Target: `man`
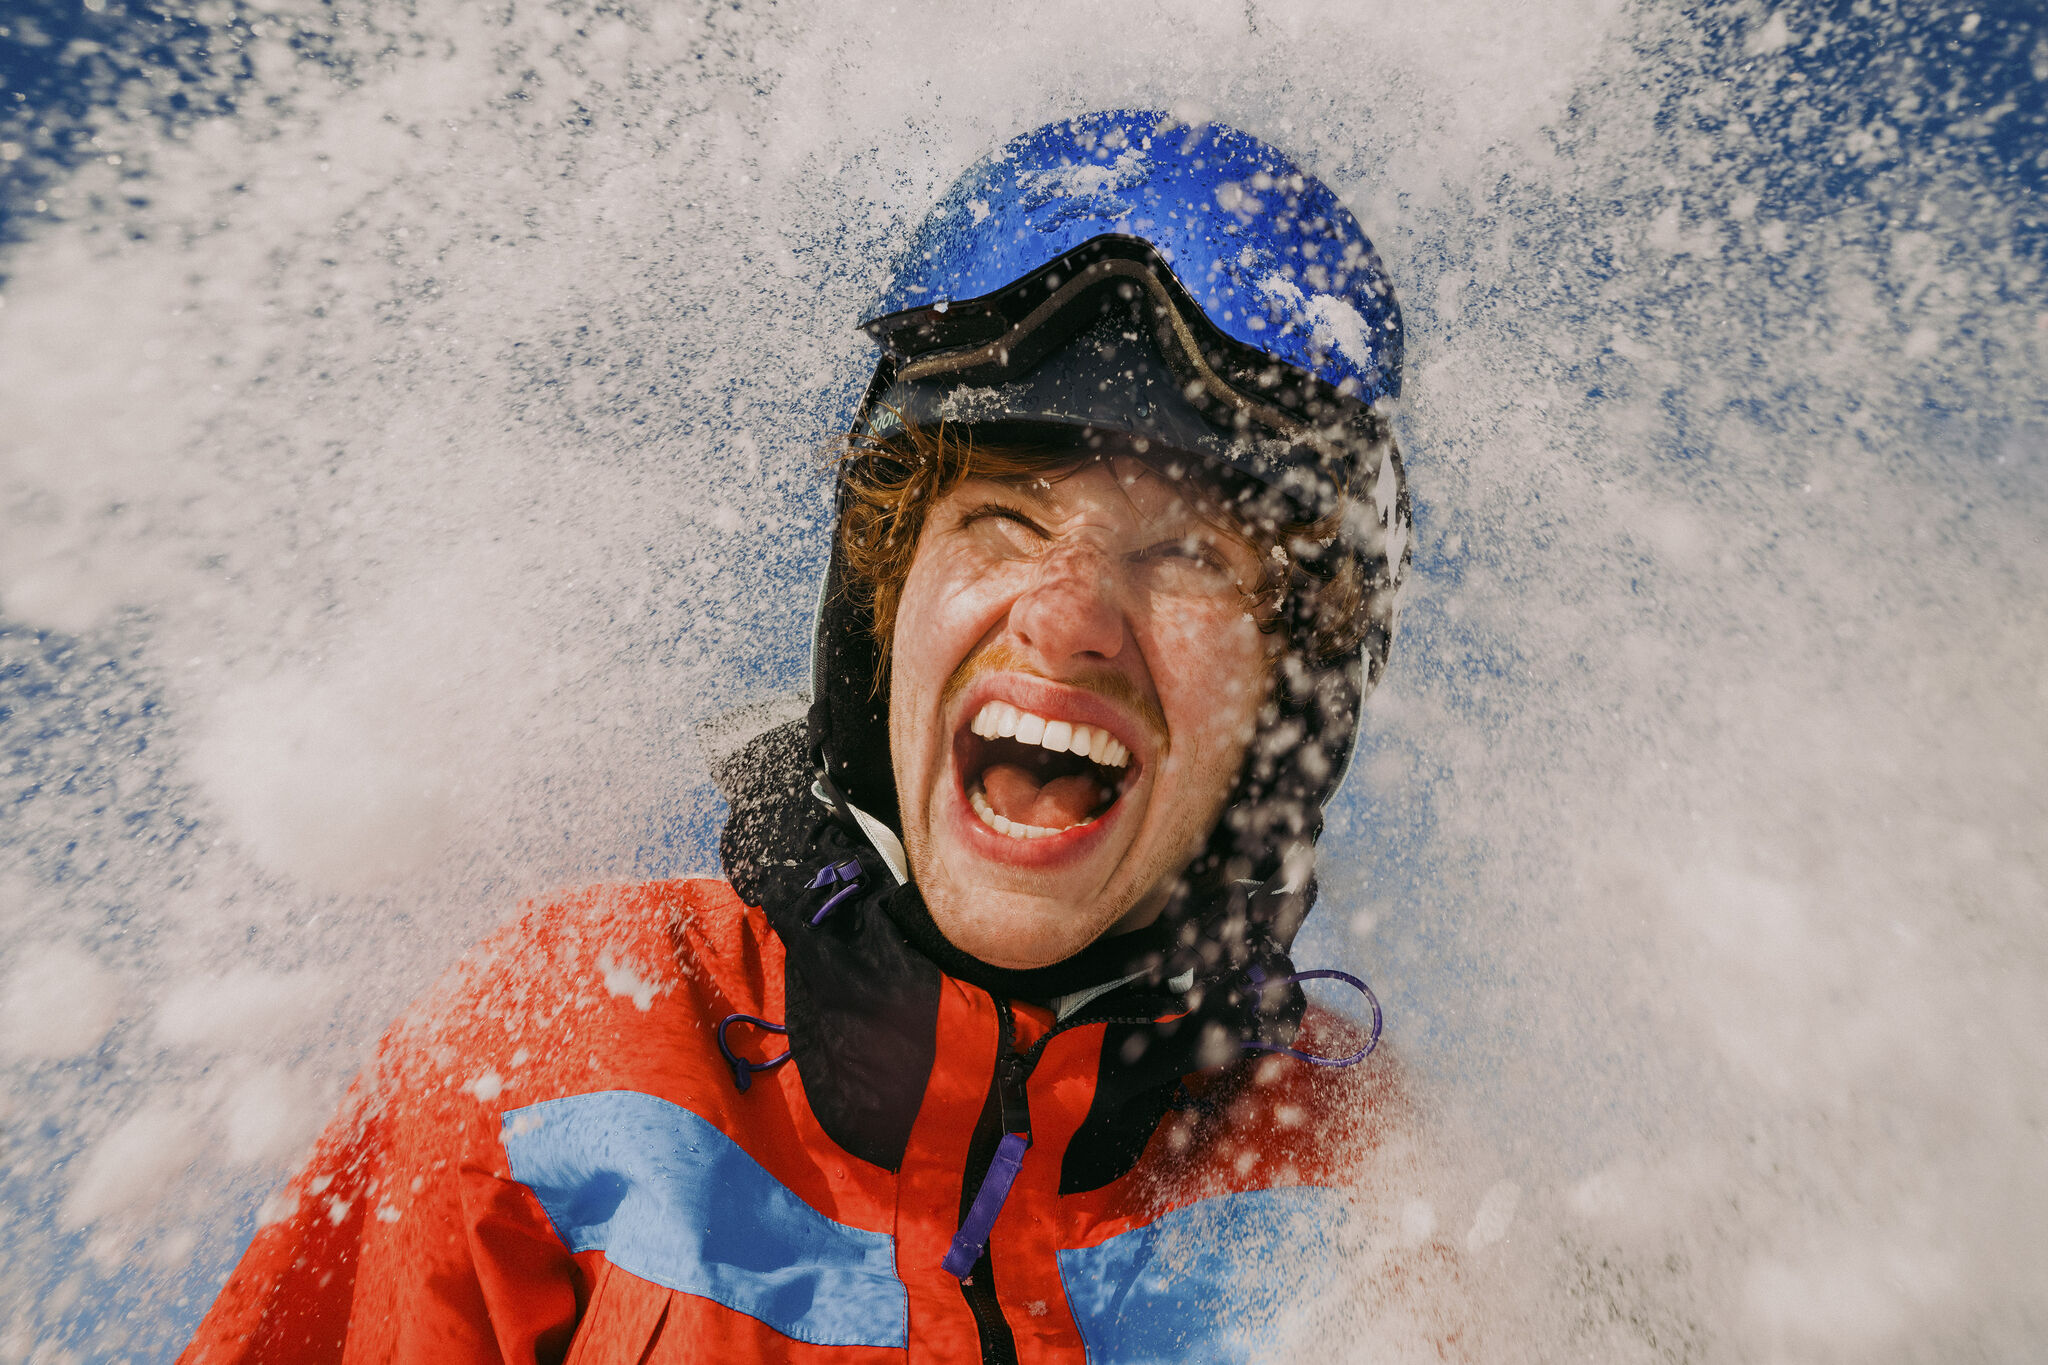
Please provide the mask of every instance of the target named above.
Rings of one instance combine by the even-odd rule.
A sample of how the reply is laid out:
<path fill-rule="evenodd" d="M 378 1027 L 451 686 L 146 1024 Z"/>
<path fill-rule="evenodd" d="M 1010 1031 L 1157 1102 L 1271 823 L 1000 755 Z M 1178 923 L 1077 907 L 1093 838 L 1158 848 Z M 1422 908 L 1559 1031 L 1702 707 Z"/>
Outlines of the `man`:
<path fill-rule="evenodd" d="M 1390 1260 L 1387 1210 L 1365 1197 L 1364 1259 L 1346 1268 L 1333 1251 L 1349 1198 L 1390 1178 L 1404 1119 L 1376 1034 L 1307 1004 L 1286 947 L 1312 902 L 1311 849 L 1353 743 L 1359 704 L 1385 660 L 1408 523 L 1398 460 L 1375 407 L 1398 390 L 1399 317 L 1372 247 L 1326 188 L 1245 134 L 1119 111 L 1037 129 L 970 172 L 925 223 L 870 330 L 884 354 L 840 466 L 838 523 L 816 639 L 809 719 L 760 737 L 723 768 L 733 811 L 721 845 L 729 879 L 603 890 L 534 913 L 488 945 L 392 1034 L 214 1307 L 188 1360 L 1229 1360 L 1273 1347 L 1333 1274 L 1376 1268 L 1391 1288 L 1431 1269 L 1426 1252 Z"/>

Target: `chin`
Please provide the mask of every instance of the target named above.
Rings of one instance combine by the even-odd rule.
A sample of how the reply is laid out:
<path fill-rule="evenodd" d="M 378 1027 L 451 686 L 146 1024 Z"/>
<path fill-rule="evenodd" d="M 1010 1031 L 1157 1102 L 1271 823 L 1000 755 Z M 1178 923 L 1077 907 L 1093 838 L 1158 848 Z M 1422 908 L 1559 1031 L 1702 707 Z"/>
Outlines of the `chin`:
<path fill-rule="evenodd" d="M 1020 970 L 1049 966 L 1074 956 L 1122 924 L 1136 899 L 1126 885 L 1136 829 L 1142 811 L 1123 801 L 1087 826 L 1025 841 L 997 833 L 977 814 L 956 776 L 942 783 L 932 823 L 929 866 L 940 875 L 919 878 L 934 923 L 953 946 L 995 967 Z"/>
<path fill-rule="evenodd" d="M 1082 951 L 1109 932 L 1122 916 L 1106 911 L 1096 914 L 1077 913 L 1073 907 L 1038 895 L 997 892 L 985 888 L 947 888 L 927 898 L 927 906 L 938 929 L 956 948 L 990 965 L 1011 970 L 1027 970 L 1054 965 Z M 956 912 L 961 902 L 975 906 L 976 912 L 964 915 Z"/>

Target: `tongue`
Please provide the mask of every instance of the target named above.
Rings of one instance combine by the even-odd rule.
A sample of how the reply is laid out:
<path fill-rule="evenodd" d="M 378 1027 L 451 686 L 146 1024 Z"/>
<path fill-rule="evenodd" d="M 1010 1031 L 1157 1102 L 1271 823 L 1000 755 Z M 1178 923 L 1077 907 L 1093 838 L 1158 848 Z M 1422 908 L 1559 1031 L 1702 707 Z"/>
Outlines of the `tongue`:
<path fill-rule="evenodd" d="M 1104 791 L 1096 779 L 1086 774 L 1058 777 L 1042 783 L 1025 767 L 1001 762 L 988 768 L 982 775 L 983 792 L 992 809 L 1010 821 L 1057 830 L 1083 822 L 1096 812 Z"/>

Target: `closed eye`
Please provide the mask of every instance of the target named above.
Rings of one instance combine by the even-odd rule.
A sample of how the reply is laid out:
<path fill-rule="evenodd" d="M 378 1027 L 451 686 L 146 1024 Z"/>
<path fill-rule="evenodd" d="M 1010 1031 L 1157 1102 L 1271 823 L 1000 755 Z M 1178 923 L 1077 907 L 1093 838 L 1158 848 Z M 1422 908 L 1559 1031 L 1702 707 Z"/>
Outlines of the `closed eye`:
<path fill-rule="evenodd" d="M 1137 552 L 1132 556 L 1135 561 L 1142 562 L 1165 560 L 1179 560 L 1223 573 L 1231 573 L 1230 566 L 1214 548 L 1199 540 L 1188 538 L 1160 542 Z"/>
<path fill-rule="evenodd" d="M 1002 503 L 990 502 L 971 508 L 963 513 L 957 529 L 959 533 L 973 535 L 990 546 L 1001 546 L 1001 553 L 1031 555 L 1039 554 L 1052 538 L 1046 529 L 1020 510 Z"/>
<path fill-rule="evenodd" d="M 1016 508 L 993 502 L 983 504 L 968 510 L 962 514 L 960 525 L 963 530 L 981 520 L 998 519 L 1015 523 L 1043 539 L 1049 539 L 1049 533 L 1041 526 Z"/>

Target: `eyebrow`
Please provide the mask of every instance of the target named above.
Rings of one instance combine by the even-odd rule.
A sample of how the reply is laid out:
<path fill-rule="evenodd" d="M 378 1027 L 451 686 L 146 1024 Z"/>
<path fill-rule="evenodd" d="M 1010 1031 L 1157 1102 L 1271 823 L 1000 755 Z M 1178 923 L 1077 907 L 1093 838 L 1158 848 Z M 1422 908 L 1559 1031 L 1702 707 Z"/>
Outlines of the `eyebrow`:
<path fill-rule="evenodd" d="M 991 481 L 1004 488 L 1041 505 L 1051 502 L 1055 484 L 1065 477 L 1064 471 L 1059 478 L 1050 478 L 1042 472 L 996 478 Z"/>
<path fill-rule="evenodd" d="M 1176 534 L 1164 534 L 1158 542 L 1184 541 L 1204 526 L 1248 547 L 1264 568 L 1265 550 L 1259 537 L 1226 510 L 1213 514 L 1188 497 L 1156 471 L 1149 471 L 1152 477 L 1163 482 L 1176 497 L 1189 523 Z M 1043 509 L 1054 510 L 1053 481 L 1038 473 L 991 481 Z M 1048 539 L 1052 533 L 1022 510 L 1000 502 L 986 501 L 961 513 L 960 525 L 983 516 L 998 516 L 1025 526 Z M 1134 512 L 1138 512 L 1126 479 L 1118 478 L 1118 489 Z M 1139 513 L 1140 521 L 1149 520 Z"/>
<path fill-rule="evenodd" d="M 1050 475 L 1040 472 L 997 478 L 992 481 L 1043 509 L 1056 509 L 1054 486 L 1079 469 L 1077 467 L 1055 471 Z M 1166 480 L 1156 471 L 1141 467 L 1141 474 L 1127 480 L 1111 468 L 1118 491 L 1141 521 L 1147 519 L 1139 512 L 1131 493 L 1131 486 L 1137 478 L 1150 477 L 1165 483 L 1169 490 L 1173 488 L 1172 481 Z M 992 504 L 976 511 L 997 512 L 1014 517 L 1020 516 L 1015 509 Z"/>

